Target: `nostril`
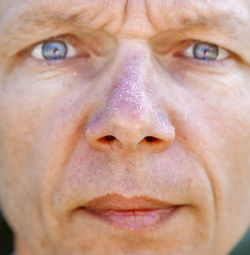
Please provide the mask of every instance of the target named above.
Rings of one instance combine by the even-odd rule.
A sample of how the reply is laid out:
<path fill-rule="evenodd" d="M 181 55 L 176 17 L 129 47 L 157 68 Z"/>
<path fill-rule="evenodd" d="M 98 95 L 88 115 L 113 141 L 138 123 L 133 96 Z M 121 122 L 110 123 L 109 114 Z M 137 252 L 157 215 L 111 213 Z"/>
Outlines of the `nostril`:
<path fill-rule="evenodd" d="M 116 139 L 114 136 L 108 135 L 109 136 L 105 136 L 104 139 L 107 141 L 112 141 Z"/>
<path fill-rule="evenodd" d="M 114 141 L 116 138 L 114 136 L 108 135 L 103 137 L 97 140 L 100 142 L 103 143 L 108 143 Z"/>
<path fill-rule="evenodd" d="M 145 140 L 150 143 L 161 141 L 157 138 L 152 136 L 148 136 L 144 138 L 146 139 Z"/>

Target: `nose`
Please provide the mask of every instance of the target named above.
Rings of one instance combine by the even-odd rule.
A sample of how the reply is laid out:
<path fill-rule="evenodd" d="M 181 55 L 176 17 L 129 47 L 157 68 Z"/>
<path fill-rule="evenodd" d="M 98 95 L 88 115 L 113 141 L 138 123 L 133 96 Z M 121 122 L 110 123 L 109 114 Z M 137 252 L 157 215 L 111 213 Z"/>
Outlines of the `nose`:
<path fill-rule="evenodd" d="M 158 102 L 153 103 L 153 96 L 149 88 L 149 68 L 145 66 L 143 61 L 134 57 L 124 62 L 120 69 L 115 72 L 115 76 L 112 83 L 110 94 L 107 98 L 105 106 L 96 114 L 90 122 L 86 131 L 86 135 L 89 145 L 95 149 L 100 150 L 107 151 L 116 147 L 126 151 L 143 150 L 154 152 L 160 152 L 168 148 L 175 141 L 175 130 L 168 117 L 167 112 L 157 106 Z"/>

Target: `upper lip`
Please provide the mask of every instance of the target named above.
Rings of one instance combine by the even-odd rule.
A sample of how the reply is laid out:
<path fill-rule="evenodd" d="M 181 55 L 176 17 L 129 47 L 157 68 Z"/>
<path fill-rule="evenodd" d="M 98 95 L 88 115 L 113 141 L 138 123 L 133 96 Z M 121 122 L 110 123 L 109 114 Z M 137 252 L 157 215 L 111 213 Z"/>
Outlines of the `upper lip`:
<path fill-rule="evenodd" d="M 95 198 L 87 202 L 83 207 L 84 209 L 91 210 L 144 210 L 165 209 L 169 208 L 174 206 L 166 202 L 146 196 L 138 196 L 130 198 L 127 198 L 121 195 L 114 193 L 111 194 L 107 194 L 107 195 Z"/>

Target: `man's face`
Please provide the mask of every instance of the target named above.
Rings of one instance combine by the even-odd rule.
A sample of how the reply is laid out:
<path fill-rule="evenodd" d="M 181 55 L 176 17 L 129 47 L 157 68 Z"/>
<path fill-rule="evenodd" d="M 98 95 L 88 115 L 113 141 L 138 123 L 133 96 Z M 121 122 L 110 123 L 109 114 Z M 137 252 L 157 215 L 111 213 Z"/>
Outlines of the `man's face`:
<path fill-rule="evenodd" d="M 250 83 L 250 3 L 246 0 L 201 1 L 116 0 L 58 0 L 54 1 L 40 0 L 0 0 L 0 195 L 1 207 L 16 236 L 19 255 L 159 255 L 220 255 L 228 253 L 247 229 L 250 216 Z"/>

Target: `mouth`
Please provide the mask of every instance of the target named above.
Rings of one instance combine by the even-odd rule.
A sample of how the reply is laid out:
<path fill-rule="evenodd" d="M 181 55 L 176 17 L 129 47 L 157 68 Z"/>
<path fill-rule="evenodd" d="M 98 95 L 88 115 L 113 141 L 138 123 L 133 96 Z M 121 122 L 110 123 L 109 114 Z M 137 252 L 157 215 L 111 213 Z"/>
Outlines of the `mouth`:
<path fill-rule="evenodd" d="M 145 231 L 154 230 L 158 228 L 162 225 L 166 223 L 177 210 L 180 207 L 176 205 L 171 205 L 155 199 L 143 196 L 130 198 L 128 199 L 120 195 L 116 194 L 110 194 L 105 196 L 97 198 L 88 202 L 85 206 L 78 208 L 88 215 L 109 225 L 116 228 L 125 230 L 136 231 Z"/>
<path fill-rule="evenodd" d="M 100 220 L 113 226 L 117 228 L 129 230 L 134 231 L 138 231 L 153 230 L 161 225 L 166 222 L 169 217 L 177 207 L 173 207 L 165 209 L 131 210 L 113 210 L 97 211 L 87 210 L 88 213 Z"/>

